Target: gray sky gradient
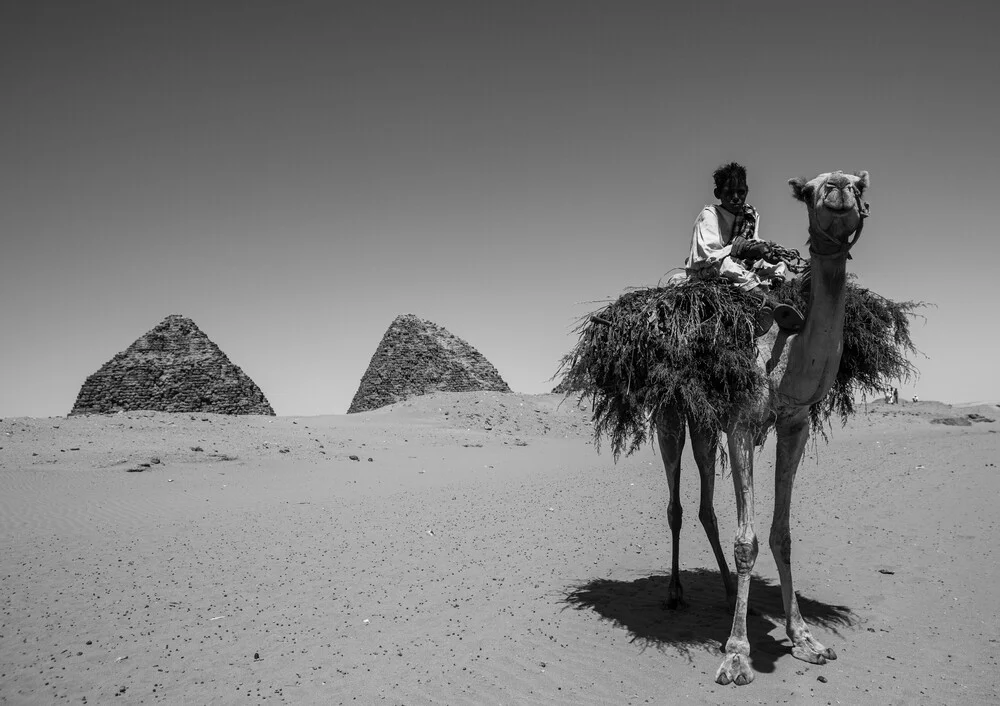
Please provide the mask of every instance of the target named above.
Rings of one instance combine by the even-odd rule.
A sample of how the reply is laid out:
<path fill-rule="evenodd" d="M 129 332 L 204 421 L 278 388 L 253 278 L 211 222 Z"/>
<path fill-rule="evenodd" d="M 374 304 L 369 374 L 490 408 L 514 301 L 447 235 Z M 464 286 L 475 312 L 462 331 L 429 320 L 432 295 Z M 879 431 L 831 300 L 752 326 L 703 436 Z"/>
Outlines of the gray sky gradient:
<path fill-rule="evenodd" d="M 546 392 L 578 318 L 631 286 L 652 285 L 684 261 L 694 217 L 712 198 L 711 170 L 724 161 L 741 160 L 750 171 L 750 200 L 762 212 L 762 236 L 804 250 L 806 211 L 788 195 L 787 179 L 837 169 L 870 171 L 872 214 L 849 267 L 863 285 L 891 298 L 934 303 L 914 328 L 921 379 L 900 393 L 953 402 L 1000 398 L 1000 377 L 986 354 L 1000 347 L 992 305 L 999 299 L 996 176 L 1000 153 L 996 131 L 997 5 L 978 2 L 696 3 L 679 10 L 662 2 L 58 2 L 8 0 L 0 5 L 0 234 L 0 416 L 53 416 L 68 413 L 84 379 L 171 312 L 188 316 L 259 385 L 279 415 L 343 414 L 383 333 L 397 313 L 412 313 L 446 327 L 481 351 L 517 392 Z"/>

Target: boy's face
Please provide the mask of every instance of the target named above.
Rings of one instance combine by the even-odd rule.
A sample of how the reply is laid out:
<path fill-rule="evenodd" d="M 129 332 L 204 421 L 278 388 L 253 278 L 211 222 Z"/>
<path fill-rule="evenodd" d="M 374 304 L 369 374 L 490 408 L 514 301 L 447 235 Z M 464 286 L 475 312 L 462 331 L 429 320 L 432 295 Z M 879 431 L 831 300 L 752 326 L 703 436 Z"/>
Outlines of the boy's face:
<path fill-rule="evenodd" d="M 724 186 L 715 190 L 714 194 L 720 200 L 720 204 L 724 209 L 733 214 L 737 214 L 742 213 L 746 200 L 748 192 L 746 181 L 733 178 Z"/>

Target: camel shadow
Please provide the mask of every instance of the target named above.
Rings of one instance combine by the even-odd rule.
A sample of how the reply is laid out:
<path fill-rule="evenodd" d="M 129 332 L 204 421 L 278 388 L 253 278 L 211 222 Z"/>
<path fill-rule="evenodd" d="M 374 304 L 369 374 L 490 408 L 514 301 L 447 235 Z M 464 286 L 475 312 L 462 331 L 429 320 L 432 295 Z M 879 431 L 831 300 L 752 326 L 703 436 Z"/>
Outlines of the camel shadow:
<path fill-rule="evenodd" d="M 671 648 L 688 657 L 692 649 L 721 652 L 732 628 L 732 613 L 727 604 L 719 571 L 696 569 L 679 572 L 687 607 L 677 610 L 666 609 L 665 603 L 670 577 L 666 575 L 654 575 L 629 581 L 594 579 L 567 590 L 562 603 L 577 610 L 592 610 L 602 618 L 628 630 L 632 641 L 644 647 Z M 778 659 L 792 652 L 784 632 L 784 611 L 780 586 L 757 576 L 752 576 L 747 627 L 754 670 L 765 673 L 772 672 Z M 808 624 L 824 627 L 839 635 L 838 628 L 856 626 L 858 618 L 849 607 L 828 604 L 798 595 L 799 608 Z M 769 634 L 777 627 L 780 640 Z"/>

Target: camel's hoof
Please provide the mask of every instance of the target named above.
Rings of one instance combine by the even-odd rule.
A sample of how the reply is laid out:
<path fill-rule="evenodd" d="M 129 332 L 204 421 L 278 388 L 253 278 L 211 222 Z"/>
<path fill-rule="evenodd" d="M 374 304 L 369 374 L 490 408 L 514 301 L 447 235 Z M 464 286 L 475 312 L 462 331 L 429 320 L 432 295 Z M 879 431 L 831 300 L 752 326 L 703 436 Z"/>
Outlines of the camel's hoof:
<path fill-rule="evenodd" d="M 737 686 L 747 685 L 752 682 L 755 675 L 750 665 L 749 659 L 747 656 L 737 653 L 727 654 L 716 674 L 716 682 L 721 685 L 727 685 L 734 682 Z"/>
<path fill-rule="evenodd" d="M 824 648 L 820 643 L 809 637 L 808 639 L 799 644 L 793 645 L 792 653 L 795 658 L 814 664 L 822 665 L 831 660 L 836 660 L 837 656 L 835 652 L 832 648 Z"/>
<path fill-rule="evenodd" d="M 688 603 L 681 597 L 677 596 L 675 597 L 669 597 L 663 604 L 666 609 L 671 610 L 682 610 L 688 608 Z"/>
<path fill-rule="evenodd" d="M 664 603 L 665 607 L 670 610 L 674 610 L 687 608 L 687 604 L 683 597 L 683 590 L 679 582 L 670 584 L 668 591 L 668 596 Z"/>

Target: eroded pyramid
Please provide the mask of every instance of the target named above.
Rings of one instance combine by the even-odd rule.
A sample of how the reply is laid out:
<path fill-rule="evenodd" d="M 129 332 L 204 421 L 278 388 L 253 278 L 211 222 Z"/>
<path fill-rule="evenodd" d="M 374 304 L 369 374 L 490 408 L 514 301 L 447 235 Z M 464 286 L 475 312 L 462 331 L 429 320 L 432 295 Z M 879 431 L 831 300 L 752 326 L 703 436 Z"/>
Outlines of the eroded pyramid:
<path fill-rule="evenodd" d="M 409 314 L 396 317 L 387 330 L 373 356 L 347 412 L 354 413 L 377 408 L 417 396 L 440 391 L 487 391 L 510 392 L 510 388 L 493 365 L 471 345 L 434 323 Z"/>
<path fill-rule="evenodd" d="M 274 411 L 257 385 L 237 366 L 189 319 L 179 315 L 170 315 L 86 379 L 70 414 L 103 413 L 138 410 L 150 410 L 168 412 L 206 412 L 226 414 L 251 414 L 274 415 Z"/>

